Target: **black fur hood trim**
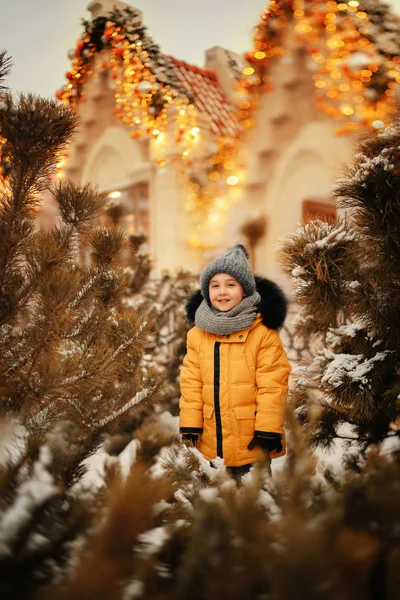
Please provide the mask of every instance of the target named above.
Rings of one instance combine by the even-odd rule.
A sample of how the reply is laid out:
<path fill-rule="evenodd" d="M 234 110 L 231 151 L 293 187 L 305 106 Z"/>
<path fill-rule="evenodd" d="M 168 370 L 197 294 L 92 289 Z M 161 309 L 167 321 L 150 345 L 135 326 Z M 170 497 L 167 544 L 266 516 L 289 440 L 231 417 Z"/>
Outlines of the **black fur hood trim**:
<path fill-rule="evenodd" d="M 256 288 L 262 298 L 259 307 L 259 311 L 262 316 L 262 321 L 264 325 L 270 329 L 278 330 L 282 327 L 286 318 L 287 308 L 287 300 L 281 288 L 273 282 L 265 278 L 255 276 Z M 200 289 L 190 297 L 185 307 L 187 316 L 190 323 L 194 324 L 195 318 L 195 314 L 197 310 L 204 298 L 203 299 Z"/>

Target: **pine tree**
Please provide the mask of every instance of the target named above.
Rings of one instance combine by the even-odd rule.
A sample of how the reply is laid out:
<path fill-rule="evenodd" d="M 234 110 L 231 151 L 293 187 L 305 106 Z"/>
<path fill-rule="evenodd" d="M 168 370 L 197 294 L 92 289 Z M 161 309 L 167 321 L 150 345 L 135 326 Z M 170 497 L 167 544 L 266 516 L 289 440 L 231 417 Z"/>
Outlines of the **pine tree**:
<path fill-rule="evenodd" d="M 147 403 L 138 410 L 132 411 L 120 424 L 112 438 L 106 444 L 107 452 L 117 456 L 135 438 L 136 430 L 156 412 L 160 413 L 164 411 L 169 417 L 177 415 L 179 410 L 179 373 L 186 350 L 186 336 L 189 325 L 185 315 L 184 307 L 188 298 L 195 292 L 195 277 L 189 272 L 182 270 L 173 273 L 166 271 L 158 275 L 154 274 L 148 252 L 146 235 L 139 233 L 128 236 L 128 249 L 124 259 L 124 273 L 127 278 L 127 284 L 123 293 L 123 307 L 132 308 L 152 323 L 152 327 L 144 343 L 144 352 L 139 366 L 144 375 L 154 371 L 163 383 L 158 395 L 158 403 Z M 113 211 L 113 223 L 117 226 L 122 211 Z"/>
<path fill-rule="evenodd" d="M 335 191 L 338 207 L 346 210 L 346 220 L 333 225 L 318 221 L 310 222 L 286 240 L 282 250 L 282 262 L 287 273 L 294 278 L 297 300 L 301 308 L 297 321 L 299 333 L 312 338 L 319 338 L 322 347 L 300 382 L 315 383 L 319 389 L 318 397 L 302 397 L 303 406 L 300 412 L 304 419 L 309 406 L 318 407 L 320 414 L 315 431 L 314 442 L 328 448 L 335 438 L 342 438 L 350 444 L 357 443 L 362 451 L 372 444 L 380 443 L 398 433 L 400 385 L 399 369 L 400 361 L 400 307 L 399 303 L 400 269 L 399 207 L 400 171 L 400 123 L 398 121 L 378 136 L 369 138 L 362 143 L 345 177 L 337 181 Z"/>
<path fill-rule="evenodd" d="M 272 600 L 330 600 L 360 598 L 367 600 L 394 600 L 398 594 L 400 560 L 398 528 L 399 524 L 399 461 L 376 450 L 369 452 L 365 461 L 357 455 L 349 459 L 343 474 L 321 469 L 309 448 L 308 431 L 303 432 L 291 414 L 290 420 L 291 450 L 283 469 L 271 480 L 261 466 L 238 483 L 231 479 L 220 460 L 211 467 L 194 448 L 186 448 L 171 442 L 161 424 L 142 429 L 139 435 L 141 446 L 125 483 L 117 475 L 117 464 L 105 509 L 99 515 L 99 526 L 87 536 L 86 545 L 76 548 L 73 565 L 66 577 L 46 587 L 38 597 L 42 600 L 65 600 L 72 597 L 78 600 L 95 597 L 99 600 L 114 598 L 153 600 L 157 598 L 171 599 L 218 600 L 222 595 L 233 600 L 268 598 Z"/>
<path fill-rule="evenodd" d="M 105 201 L 90 184 L 82 188 L 71 183 L 54 181 L 54 166 L 76 126 L 76 117 L 58 102 L 27 95 L 15 101 L 6 93 L 0 103 L 0 134 L 2 142 L 0 192 L 0 238 L 2 242 L 0 261 L 0 407 L 2 439 L 0 491 L 0 593 L 3 598 L 30 597 L 36 583 L 51 578 L 68 557 L 71 545 L 87 529 L 99 500 L 95 492 L 86 495 L 77 493 L 85 468 L 83 462 L 97 450 L 107 434 L 112 433 L 128 412 L 154 400 L 161 383 L 149 368 L 145 374 L 140 364 L 144 343 L 150 332 L 150 321 L 121 303 L 128 280 L 117 259 L 125 247 L 124 236 L 119 230 L 92 226 L 92 220 Z M 60 223 L 49 232 L 35 230 L 35 215 L 42 194 L 48 186 L 60 212 Z"/>
<path fill-rule="evenodd" d="M 1 51 L 0 54 L 0 92 L 4 92 L 7 88 L 4 86 L 3 82 L 6 77 L 9 73 L 11 68 L 11 60 L 10 58 L 5 51 Z"/>
<path fill-rule="evenodd" d="M 124 244 L 118 231 L 92 229 L 89 218 L 103 202 L 90 187 L 81 190 L 70 185 L 52 186 L 63 217 L 59 226 L 47 234 L 33 231 L 35 196 L 46 183 L 52 163 L 51 148 L 58 151 L 75 123 L 72 115 L 57 105 L 29 97 L 15 105 L 9 97 L 1 107 L 0 124 L 5 141 L 3 155 L 11 171 L 2 193 L 0 219 L 8 257 L 3 268 L 0 341 L 1 355 L 0 508 L 0 597 L 43 600 L 84 599 L 220 599 L 222 595 L 233 600 L 349 600 L 353 598 L 395 600 L 400 582 L 399 457 L 381 453 L 377 447 L 347 457 L 343 473 L 321 468 L 309 447 L 320 428 L 321 410 L 337 411 L 343 424 L 348 416 L 341 402 L 319 403 L 302 430 L 289 409 L 289 454 L 283 467 L 271 480 L 262 464 L 240 482 L 231 479 L 220 460 L 212 466 L 193 448 L 185 448 L 162 419 L 153 414 L 137 431 L 124 457 L 104 457 L 104 474 L 97 483 L 83 477 L 84 462 L 127 408 L 156 388 L 156 382 L 140 368 L 141 349 L 150 329 L 122 303 L 129 278 L 116 259 Z M 397 201 L 400 131 L 398 125 L 364 144 L 346 178 L 337 184 L 341 204 L 350 207 L 351 226 L 316 223 L 299 232 L 290 242 L 285 264 L 299 282 L 299 299 L 305 299 L 300 317 L 304 332 L 332 344 L 331 353 L 338 352 L 337 342 L 351 344 L 358 361 L 361 347 L 368 359 L 384 352 L 384 358 L 371 362 L 372 368 L 385 366 L 389 387 L 377 387 L 383 372 L 372 374 L 365 368 L 356 374 L 371 378 L 374 407 L 384 424 L 378 437 L 357 422 L 352 426 L 364 448 L 372 440 L 384 438 L 397 413 L 392 409 L 396 387 L 398 314 L 396 292 L 399 279 Z M 90 260 L 82 264 L 77 255 L 84 239 L 91 242 Z M 361 415 L 366 398 L 353 394 L 354 412 Z M 328 360 L 324 347 L 316 367 Z M 121 346 L 121 333 L 124 351 L 116 357 L 115 350 Z M 22 161 L 15 148 L 27 151 Z"/>

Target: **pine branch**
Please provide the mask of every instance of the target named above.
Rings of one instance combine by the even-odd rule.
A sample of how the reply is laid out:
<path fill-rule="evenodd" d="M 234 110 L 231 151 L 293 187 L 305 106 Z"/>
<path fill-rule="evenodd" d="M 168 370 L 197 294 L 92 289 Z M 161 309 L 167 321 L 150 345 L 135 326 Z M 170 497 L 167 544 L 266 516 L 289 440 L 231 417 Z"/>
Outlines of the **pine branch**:
<path fill-rule="evenodd" d="M 11 58 L 7 55 L 6 51 L 1 51 L 0 54 L 0 93 L 4 92 L 7 88 L 3 84 L 3 80 L 8 76 L 10 72 L 12 67 L 12 63 Z"/>
<path fill-rule="evenodd" d="M 32 232 L 32 212 L 38 201 L 38 196 L 47 185 L 47 176 L 58 155 L 65 147 L 77 124 L 77 120 L 70 111 L 51 100 L 44 100 L 31 95 L 20 97 L 18 103 L 14 104 L 11 95 L 6 95 L 0 110 L 0 132 L 5 139 L 2 149 L 3 156 L 10 162 L 11 168 L 8 177 L 8 192 L 3 192 L 2 220 L 0 230 L 2 241 L 2 253 L 0 257 L 0 293 L 5 288 L 6 266 L 22 241 L 18 234 L 23 232 L 26 237 Z"/>

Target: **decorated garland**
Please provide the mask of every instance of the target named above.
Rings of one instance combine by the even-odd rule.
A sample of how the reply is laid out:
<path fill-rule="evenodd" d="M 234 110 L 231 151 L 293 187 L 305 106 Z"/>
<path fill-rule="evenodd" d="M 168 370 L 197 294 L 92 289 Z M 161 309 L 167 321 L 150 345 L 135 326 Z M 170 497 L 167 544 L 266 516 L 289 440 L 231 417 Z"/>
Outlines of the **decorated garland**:
<path fill-rule="evenodd" d="M 236 82 L 237 89 L 236 93 L 238 126 L 236 135 L 221 137 L 217 144 L 217 149 L 208 159 L 209 166 L 207 170 L 208 182 L 202 183 L 192 178 L 190 192 L 186 205 L 188 210 L 198 215 L 205 212 L 210 223 L 220 226 L 231 203 L 240 197 L 240 187 L 244 180 L 244 173 L 247 160 L 244 144 L 248 132 L 255 124 L 253 113 L 258 106 L 258 98 L 261 90 L 270 91 L 272 84 L 268 69 L 271 59 L 282 56 L 286 53 L 283 46 L 285 25 L 287 21 L 287 2 L 281 3 L 271 0 L 269 7 L 263 13 L 260 24 L 256 29 L 254 39 L 254 49 L 246 55 L 247 65 L 239 74 L 235 64 L 231 66 Z M 201 224 L 198 231 L 202 232 Z"/>
<path fill-rule="evenodd" d="M 261 91 L 267 92 L 273 90 L 273 85 L 269 68 L 272 61 L 288 54 L 284 46 L 286 27 L 288 21 L 292 2 L 275 0 L 271 0 L 269 6 L 264 10 L 260 22 L 256 28 L 253 40 L 253 49 L 245 55 L 248 65 L 244 68 L 240 82 L 239 114 L 240 122 L 245 129 L 254 125 L 253 112 L 258 106 L 258 98 Z"/>
<path fill-rule="evenodd" d="M 285 43 L 289 23 L 293 26 L 297 41 L 305 48 L 310 57 L 308 66 L 316 88 L 315 100 L 318 107 L 331 117 L 340 121 L 337 133 L 351 132 L 360 127 L 381 128 L 389 121 L 395 106 L 395 90 L 400 80 L 400 26 L 387 7 L 378 0 L 350 0 L 343 2 L 332 0 L 270 0 L 255 31 L 253 48 L 246 56 L 247 64 L 240 76 L 235 72 L 237 88 L 238 126 L 236 134 L 217 139 L 215 150 L 208 159 L 203 178 L 191 172 L 191 147 L 200 131 L 196 124 L 195 111 L 189 91 L 180 85 L 171 62 L 147 34 L 138 12 L 132 9 L 115 10 L 106 16 L 83 22 L 84 32 L 70 56 L 73 66 L 67 74 L 67 84 L 55 94 L 60 100 L 75 105 L 86 100 L 84 82 L 101 69 L 109 69 L 115 86 L 116 115 L 132 129 L 132 137 L 151 134 L 155 138 L 158 164 L 164 167 L 166 160 L 166 126 L 171 113 L 175 129 L 175 141 L 181 149 L 182 175 L 190 187 L 185 208 L 194 218 L 198 232 L 190 244 L 195 246 L 203 239 L 204 217 L 212 224 L 220 225 L 235 195 L 239 196 L 246 161 L 243 143 L 247 131 L 255 125 L 254 111 L 258 108 L 260 93 L 272 90 L 271 63 L 290 54 Z M 236 192 L 227 194 L 229 188 Z"/>
<path fill-rule="evenodd" d="M 219 221 L 216 210 L 227 210 L 227 204 L 223 199 L 227 185 L 233 186 L 239 183 L 239 177 L 233 169 L 237 165 L 234 159 L 239 143 L 239 128 L 237 135 L 221 137 L 216 143 L 217 149 L 209 159 L 209 168 L 205 170 L 209 177 L 207 183 L 201 182 L 191 172 L 191 149 L 201 129 L 197 128 L 193 97 L 178 81 L 171 62 L 147 34 L 138 12 L 130 8 L 115 10 L 105 16 L 99 17 L 91 21 L 83 21 L 84 31 L 75 48 L 68 53 L 73 65 L 66 75 L 67 84 L 55 94 L 62 101 L 75 106 L 86 101 L 85 82 L 101 69 L 110 71 L 115 86 L 116 116 L 132 129 L 131 137 L 151 134 L 155 140 L 154 150 L 160 167 L 166 164 L 167 135 L 165 130 L 170 116 L 174 123 L 175 141 L 180 149 L 183 182 L 189 186 L 186 210 L 196 220 L 204 220 L 204 216 L 212 222 Z"/>
<path fill-rule="evenodd" d="M 205 185 L 192 180 L 192 195 L 187 202 L 189 210 L 207 208 L 208 218 L 217 224 L 227 208 L 225 182 L 234 187 L 242 183 L 243 156 L 243 140 L 247 131 L 255 125 L 254 114 L 259 105 L 260 93 L 272 91 L 271 63 L 291 54 L 285 44 L 288 23 L 294 23 L 297 40 L 306 50 L 310 57 L 309 65 L 316 89 L 315 100 L 319 109 L 340 122 L 340 126 L 336 130 L 338 134 L 348 133 L 361 127 L 380 129 L 389 122 L 395 107 L 395 90 L 400 80 L 400 21 L 395 19 L 387 6 L 376 0 L 338 2 L 334 0 L 270 0 L 255 31 L 252 50 L 246 54 L 247 65 L 237 80 L 238 135 L 230 139 L 221 138 L 217 151 L 209 158 L 210 167 L 208 171 L 209 183 Z"/>
<path fill-rule="evenodd" d="M 148 134 L 158 137 L 165 128 L 168 121 L 168 109 L 175 109 L 178 115 L 176 131 L 176 140 L 181 143 L 187 131 L 192 130 L 195 124 L 193 105 L 193 98 L 187 89 L 182 87 L 168 58 L 161 53 L 159 48 L 147 34 L 138 12 L 128 7 L 122 10 L 115 9 L 105 17 L 99 17 L 90 22 L 83 21 L 84 31 L 74 50 L 70 51 L 69 56 L 72 62 L 72 67 L 66 74 L 67 84 L 55 94 L 62 101 L 75 105 L 86 100 L 84 86 L 87 78 L 93 76 L 98 69 L 110 69 L 111 77 L 115 84 L 116 114 L 123 122 L 132 128 L 132 137 Z M 190 154 L 186 146 L 182 152 L 184 160 Z M 160 157 L 160 163 L 164 160 Z"/>
<path fill-rule="evenodd" d="M 316 89 L 316 105 L 329 116 L 341 121 L 338 133 L 350 132 L 362 127 L 379 129 L 389 122 L 395 109 L 395 90 L 400 82 L 400 21 L 394 18 L 386 5 L 377 0 L 339 2 L 334 0 L 271 0 L 269 7 L 264 11 L 254 39 L 254 49 L 246 56 L 249 66 L 243 71 L 242 94 L 243 120 L 252 123 L 251 113 L 257 106 L 257 100 L 260 89 L 267 91 L 273 87 L 268 74 L 268 68 L 272 60 L 285 54 L 284 43 L 285 28 L 289 20 L 295 20 L 295 33 L 298 41 L 303 45 L 310 56 L 310 68 Z"/>

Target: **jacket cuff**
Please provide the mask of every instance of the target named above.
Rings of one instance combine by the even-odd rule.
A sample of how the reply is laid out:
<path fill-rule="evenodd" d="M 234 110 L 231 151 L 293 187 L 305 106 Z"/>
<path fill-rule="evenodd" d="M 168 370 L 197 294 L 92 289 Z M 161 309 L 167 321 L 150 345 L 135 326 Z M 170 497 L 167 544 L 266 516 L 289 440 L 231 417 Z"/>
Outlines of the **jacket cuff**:
<path fill-rule="evenodd" d="M 274 439 L 281 440 L 282 436 L 280 433 L 272 432 L 265 432 L 263 431 L 255 430 L 254 435 L 256 437 L 267 439 Z"/>
<path fill-rule="evenodd" d="M 203 429 L 201 428 L 183 427 L 180 428 L 180 433 L 183 434 L 191 433 L 200 435 L 203 433 Z"/>

